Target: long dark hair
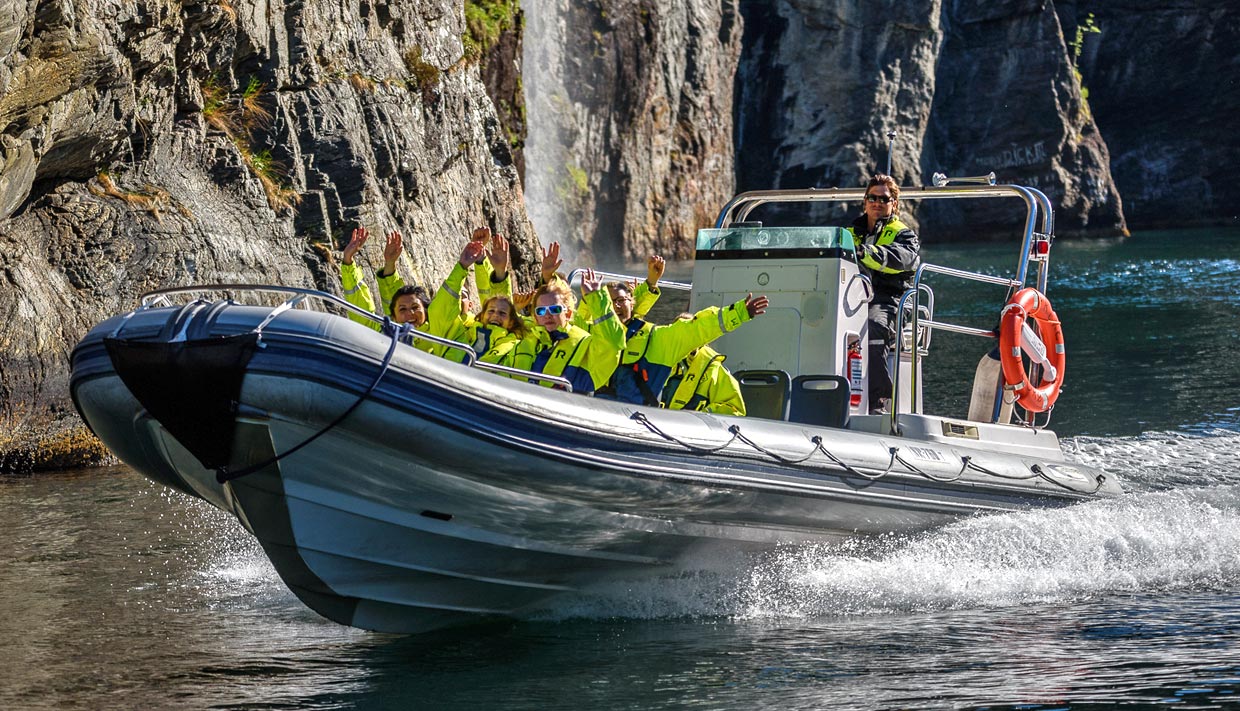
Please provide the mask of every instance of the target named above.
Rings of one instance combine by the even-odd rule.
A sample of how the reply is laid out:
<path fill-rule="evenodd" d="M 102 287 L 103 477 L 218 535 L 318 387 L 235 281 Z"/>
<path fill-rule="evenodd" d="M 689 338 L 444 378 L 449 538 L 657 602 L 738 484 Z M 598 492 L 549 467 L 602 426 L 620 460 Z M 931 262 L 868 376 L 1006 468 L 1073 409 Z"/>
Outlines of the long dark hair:
<path fill-rule="evenodd" d="M 388 311 L 389 315 L 394 315 L 396 302 L 401 297 L 407 295 L 413 295 L 416 299 L 422 303 L 425 309 L 429 309 L 432 296 L 425 287 L 418 285 L 406 285 L 399 288 L 393 295 L 390 301 Z"/>

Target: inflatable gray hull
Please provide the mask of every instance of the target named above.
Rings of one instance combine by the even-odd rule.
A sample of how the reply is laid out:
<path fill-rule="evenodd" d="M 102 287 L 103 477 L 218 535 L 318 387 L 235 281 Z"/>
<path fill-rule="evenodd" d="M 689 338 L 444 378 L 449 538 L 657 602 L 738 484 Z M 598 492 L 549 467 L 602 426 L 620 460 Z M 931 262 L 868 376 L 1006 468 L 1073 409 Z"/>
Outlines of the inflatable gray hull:
<path fill-rule="evenodd" d="M 519 617 L 560 595 L 601 582 L 655 576 L 691 569 L 714 552 L 744 553 L 860 535 L 915 532 L 977 514 L 1066 505 L 1119 493 L 1119 484 L 1106 474 L 1064 462 L 1053 434 L 1015 428 L 1016 441 L 991 446 L 986 439 L 946 442 L 792 423 L 646 408 L 553 390 L 433 357 L 337 315 L 296 309 L 282 311 L 224 302 L 144 309 L 103 322 L 73 352 L 72 396 L 87 424 L 123 461 L 151 479 L 230 511 L 258 540 L 291 590 L 313 610 L 344 625 L 389 632 L 419 632 L 496 618 Z M 911 417 L 905 433 L 934 429 Z"/>

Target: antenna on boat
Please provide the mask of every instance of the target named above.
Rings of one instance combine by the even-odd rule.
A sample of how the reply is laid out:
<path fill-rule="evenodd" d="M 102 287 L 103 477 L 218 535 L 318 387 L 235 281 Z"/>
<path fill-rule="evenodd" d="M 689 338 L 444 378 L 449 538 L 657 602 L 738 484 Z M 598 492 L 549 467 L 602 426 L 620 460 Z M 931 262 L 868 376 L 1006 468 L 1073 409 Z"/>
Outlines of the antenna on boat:
<path fill-rule="evenodd" d="M 888 130 L 887 135 L 889 140 L 886 171 L 885 175 L 891 175 L 892 159 L 894 141 L 897 133 L 893 130 Z"/>

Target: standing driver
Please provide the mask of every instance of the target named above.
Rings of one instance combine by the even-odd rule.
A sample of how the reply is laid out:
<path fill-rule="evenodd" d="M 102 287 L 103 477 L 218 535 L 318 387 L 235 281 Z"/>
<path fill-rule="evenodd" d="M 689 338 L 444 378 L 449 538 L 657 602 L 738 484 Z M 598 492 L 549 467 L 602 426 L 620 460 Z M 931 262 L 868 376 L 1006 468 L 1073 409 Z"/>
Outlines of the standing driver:
<path fill-rule="evenodd" d="M 864 200 L 864 214 L 855 220 L 849 230 L 852 234 L 858 263 L 871 282 L 873 291 L 868 313 L 869 397 L 871 415 L 889 411 L 893 385 L 887 363 L 896 340 L 897 312 L 902 294 L 912 286 L 914 274 L 919 264 L 920 241 L 916 233 L 896 218 L 899 202 L 899 188 L 892 176 L 876 173 L 868 182 Z"/>

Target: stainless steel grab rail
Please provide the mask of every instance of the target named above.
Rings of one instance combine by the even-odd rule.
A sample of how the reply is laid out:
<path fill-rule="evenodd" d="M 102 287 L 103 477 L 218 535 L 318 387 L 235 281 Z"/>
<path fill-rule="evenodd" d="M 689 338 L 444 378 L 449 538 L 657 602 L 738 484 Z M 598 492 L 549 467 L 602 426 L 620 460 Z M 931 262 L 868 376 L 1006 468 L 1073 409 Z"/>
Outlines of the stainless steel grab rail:
<path fill-rule="evenodd" d="M 911 306 L 913 341 L 909 351 L 913 354 L 912 408 L 917 413 L 917 366 L 919 362 L 918 339 L 919 327 L 924 326 L 978 336 L 995 337 L 994 332 L 933 320 L 933 292 L 920 282 L 926 272 L 939 273 L 958 278 L 1008 286 L 1011 290 L 1030 282 L 1028 274 L 1035 239 L 1053 240 L 1054 214 L 1049 198 L 1038 189 L 1015 185 L 993 185 L 991 175 L 956 180 L 977 183 L 951 185 L 952 179 L 943 176 L 933 187 L 900 187 L 900 200 L 939 199 L 1018 198 L 1025 202 L 1027 210 L 1022 233 L 1022 243 L 1014 276 L 1006 278 L 931 265 L 922 265 L 916 272 L 913 285 L 901 298 L 897 312 L 897 344 L 890 419 L 890 430 L 898 434 L 899 357 L 902 352 L 905 309 Z M 751 191 L 735 196 L 720 212 L 714 225 L 718 230 L 735 223 L 747 221 L 754 210 L 765 204 L 862 201 L 867 188 L 847 188 Z M 1049 258 L 1037 259 L 1038 273 L 1034 282 L 1039 290 L 1045 293 L 1048 281 Z M 924 287 L 931 294 L 930 319 L 920 318 L 919 294 Z"/>
<path fill-rule="evenodd" d="M 923 289 L 932 293 L 921 281 L 927 272 L 940 274 L 966 280 L 1005 286 L 1012 292 L 1021 286 L 1020 282 L 1011 279 L 930 264 L 923 264 L 916 270 L 913 285 L 902 295 L 897 312 L 897 324 L 896 365 L 892 376 L 893 388 L 891 401 L 890 426 L 892 432 L 900 434 L 897 418 L 900 375 L 899 361 L 904 349 L 903 337 L 904 315 L 908 308 L 912 315 L 910 326 L 913 333 L 918 334 L 921 327 L 936 328 L 969 335 L 991 338 L 998 337 L 994 331 L 933 320 L 933 296 L 930 300 L 930 319 L 921 319 L 918 296 Z M 918 414 L 920 410 L 917 404 L 916 394 L 920 386 L 918 379 L 918 368 L 921 352 L 914 342 L 911 352 L 910 414 Z"/>
<path fill-rule="evenodd" d="M 352 304 L 333 294 L 303 287 L 240 283 L 191 285 L 164 288 L 144 293 L 139 299 L 139 307 L 125 316 L 122 322 L 112 334 L 114 338 L 133 314 L 155 307 L 161 302 L 167 305 L 172 305 L 167 297 L 179 294 L 200 294 L 206 292 L 246 292 L 288 294 L 293 296 L 276 306 L 256 329 L 260 331 L 281 313 L 299 305 L 308 305 L 310 299 L 316 299 L 358 315 L 382 325 L 387 319 Z M 553 384 L 572 393 L 572 383 L 565 378 L 479 361 L 472 346 L 447 338 L 427 333 L 414 331 L 406 336 L 411 340 L 422 340 L 431 342 L 465 353 L 462 365 Z"/>

